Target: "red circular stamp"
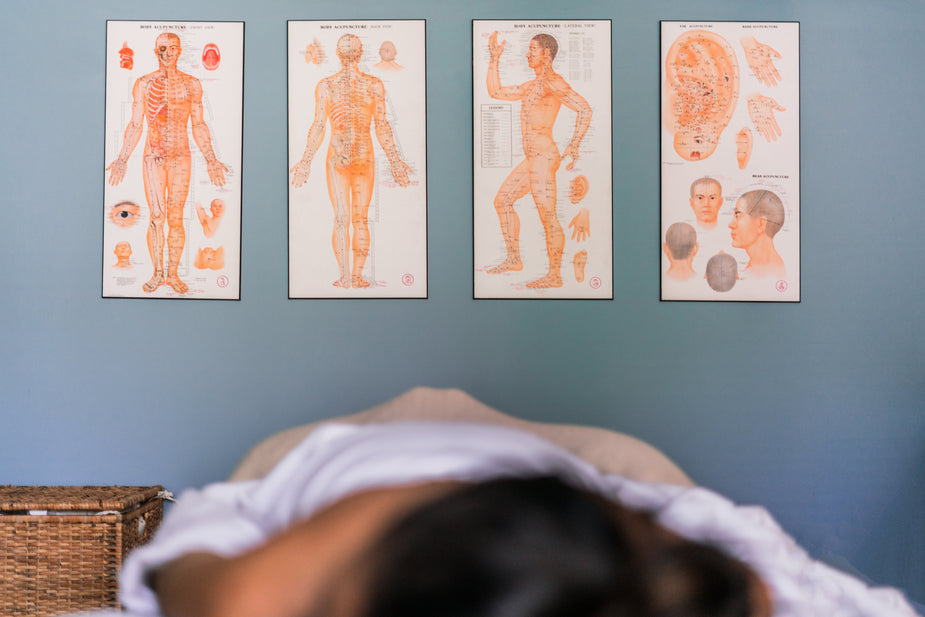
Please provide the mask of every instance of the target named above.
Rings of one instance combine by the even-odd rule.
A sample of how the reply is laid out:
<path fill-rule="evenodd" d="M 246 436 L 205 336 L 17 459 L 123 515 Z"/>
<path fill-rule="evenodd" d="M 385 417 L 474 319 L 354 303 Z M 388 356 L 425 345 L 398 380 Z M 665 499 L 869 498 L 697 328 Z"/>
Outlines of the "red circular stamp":
<path fill-rule="evenodd" d="M 228 276 L 222 275 L 217 278 L 216 283 L 220 288 L 224 288 L 228 286 L 229 282 Z"/>
<path fill-rule="evenodd" d="M 402 276 L 402 284 L 406 286 L 409 286 L 413 285 L 414 281 L 415 280 L 413 275 L 409 273 L 407 273 Z"/>
<path fill-rule="evenodd" d="M 600 278 L 598 277 L 592 277 L 589 282 L 589 284 L 592 289 L 596 289 L 600 288 L 602 283 Z"/>
<path fill-rule="evenodd" d="M 781 293 L 788 291 L 789 286 L 786 280 L 778 280 L 775 286 L 776 290 Z"/>

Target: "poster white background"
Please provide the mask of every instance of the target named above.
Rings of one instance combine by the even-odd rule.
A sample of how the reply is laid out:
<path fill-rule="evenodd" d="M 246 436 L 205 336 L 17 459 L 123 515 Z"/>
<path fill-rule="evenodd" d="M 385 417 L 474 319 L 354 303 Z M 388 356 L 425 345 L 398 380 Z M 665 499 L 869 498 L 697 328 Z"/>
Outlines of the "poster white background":
<path fill-rule="evenodd" d="M 331 132 L 330 120 L 326 122 L 325 137 L 313 158 L 309 179 L 300 187 L 289 186 L 289 294 L 291 298 L 386 297 L 423 298 L 427 296 L 427 228 L 425 59 L 425 22 L 421 20 L 377 21 L 290 21 L 288 25 L 289 169 L 301 159 L 315 111 L 315 89 L 320 80 L 340 72 L 341 64 L 335 53 L 338 39 L 345 34 L 355 34 L 363 43 L 363 56 L 359 64 L 360 71 L 382 80 L 385 90 L 387 114 L 399 155 L 412 169 L 409 186 L 401 187 L 393 181 L 389 163 L 375 136 L 375 123 L 371 128 L 375 150 L 375 186 L 369 210 L 370 252 L 364 268 L 364 277 L 372 284 L 366 288 L 342 288 L 332 284 L 340 277 L 332 243 L 334 212 L 328 193 L 324 164 Z M 392 41 L 397 53 L 395 60 L 402 68 L 398 70 L 385 70 L 376 66 L 381 60 L 379 51 L 384 41 Z M 319 64 L 306 60 L 306 49 L 311 44 L 317 49 Z"/>
<path fill-rule="evenodd" d="M 182 50 L 176 67 L 199 80 L 202 86 L 203 118 L 210 130 L 212 146 L 217 159 L 227 167 L 224 186 L 218 187 L 210 182 L 205 161 L 192 136 L 191 127 L 187 127 L 192 166 L 189 190 L 183 216 L 186 239 L 178 271 L 180 279 L 190 287 L 186 294 L 179 294 L 166 284 L 151 293 L 144 292 L 141 286 L 153 276 L 154 268 L 148 250 L 146 238 L 150 219 L 142 174 L 142 161 L 148 127 L 146 122 L 142 136 L 128 160 L 125 179 L 115 187 L 109 183 L 110 171 L 105 172 L 102 266 L 103 297 L 133 297 L 240 299 L 241 185 L 243 90 L 243 22 L 109 21 L 107 25 L 106 56 L 106 105 L 105 166 L 109 166 L 120 154 L 126 129 L 131 118 L 132 90 L 137 79 L 158 69 L 154 40 L 161 34 L 171 32 L 179 35 Z M 211 201 L 217 198 L 225 202 L 224 214 L 215 234 L 207 239 L 194 209 L 197 202 L 209 213 Z M 194 267 L 200 249 L 219 249 L 224 251 L 224 268 L 216 269 Z M 130 226 L 119 226 L 112 221 L 113 208 L 125 201 L 138 205 L 138 216 Z M 131 245 L 130 268 L 116 267 L 115 247 L 121 241 Z M 203 53 L 210 44 L 217 48 L 217 66 L 210 61 L 211 70 L 203 66 Z M 131 68 L 123 67 L 124 48 L 131 49 Z"/>

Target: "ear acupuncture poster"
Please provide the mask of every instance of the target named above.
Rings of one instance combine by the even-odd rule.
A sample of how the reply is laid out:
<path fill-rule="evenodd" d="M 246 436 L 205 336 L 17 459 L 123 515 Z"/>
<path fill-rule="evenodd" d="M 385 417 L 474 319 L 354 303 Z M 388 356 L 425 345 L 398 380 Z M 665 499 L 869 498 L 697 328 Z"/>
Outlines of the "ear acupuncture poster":
<path fill-rule="evenodd" d="M 223 299 L 240 299 L 241 178 L 243 102 L 243 22 L 108 21 L 106 43 L 106 99 L 102 285 L 103 297 Z"/>
<path fill-rule="evenodd" d="M 794 22 L 667 22 L 661 22 L 661 300 L 798 302 L 800 298 L 800 171 L 799 24 Z"/>
<path fill-rule="evenodd" d="M 473 148 L 474 298 L 563 299 L 613 299 L 611 91 L 611 22 L 607 20 L 473 20 Z"/>
<path fill-rule="evenodd" d="M 289 187 L 289 298 L 427 298 L 427 206 L 425 21 L 421 20 L 345 21 L 290 21 L 288 25 Z"/>

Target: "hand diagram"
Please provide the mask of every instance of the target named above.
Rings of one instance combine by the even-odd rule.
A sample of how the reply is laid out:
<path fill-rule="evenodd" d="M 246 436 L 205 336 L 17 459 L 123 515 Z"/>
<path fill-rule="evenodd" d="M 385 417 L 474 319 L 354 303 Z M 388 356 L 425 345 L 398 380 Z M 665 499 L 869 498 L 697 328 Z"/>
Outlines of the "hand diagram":
<path fill-rule="evenodd" d="M 114 186 L 119 184 L 124 179 L 126 172 L 126 162 L 117 158 L 111 165 L 106 168 L 106 170 L 111 172 L 109 184 Z"/>
<path fill-rule="evenodd" d="M 309 177 L 311 161 L 303 159 L 290 169 L 290 173 L 293 173 L 292 186 L 297 188 L 302 186 Z"/>
<path fill-rule="evenodd" d="M 573 218 L 568 227 L 573 229 L 571 239 L 580 242 L 585 240 L 590 237 L 589 216 L 589 210 L 586 208 L 581 208 L 577 215 Z"/>
<path fill-rule="evenodd" d="M 764 136 L 767 142 L 775 141 L 782 133 L 776 120 L 774 114 L 774 110 L 781 111 L 786 111 L 786 109 L 780 105 L 773 99 L 756 93 L 748 97 L 748 110 L 749 116 L 759 133 Z"/>
<path fill-rule="evenodd" d="M 408 186 L 410 184 L 409 175 L 412 171 L 409 165 L 398 159 L 397 159 L 391 163 L 391 172 L 394 180 L 399 186 L 404 187 Z"/>
<path fill-rule="evenodd" d="M 497 31 L 493 31 L 489 38 L 489 51 L 491 59 L 498 59 L 502 53 L 506 44 L 506 40 L 504 40 L 499 44 L 497 40 L 498 39 L 498 35 Z"/>
<path fill-rule="evenodd" d="M 207 162 L 207 170 L 211 183 L 217 186 L 223 186 L 225 183 L 225 172 L 229 172 L 226 166 L 216 159 L 213 159 Z"/>
<path fill-rule="evenodd" d="M 750 37 L 742 37 L 740 41 L 743 47 L 748 65 L 761 83 L 770 87 L 776 86 L 781 80 L 780 75 L 773 63 L 773 58 L 781 59 L 781 55 L 775 50 L 766 44 L 758 43 L 755 38 Z"/>

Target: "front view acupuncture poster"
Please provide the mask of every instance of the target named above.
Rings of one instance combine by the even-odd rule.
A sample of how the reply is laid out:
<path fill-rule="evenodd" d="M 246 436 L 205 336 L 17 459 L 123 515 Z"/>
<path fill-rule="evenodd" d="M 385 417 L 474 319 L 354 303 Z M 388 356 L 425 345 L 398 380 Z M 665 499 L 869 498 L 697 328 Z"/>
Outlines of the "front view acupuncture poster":
<path fill-rule="evenodd" d="M 611 78 L 611 21 L 605 20 L 517 21 L 473 20 L 474 297 L 539 299 L 558 298 L 613 299 Z"/>
<path fill-rule="evenodd" d="M 288 27 L 289 179 L 289 298 L 427 298 L 427 202 L 426 175 L 425 22 L 421 20 L 372 20 L 368 21 L 290 21 Z"/>
<path fill-rule="evenodd" d="M 108 21 L 106 43 L 106 102 L 102 285 L 104 297 L 226 299 L 240 299 L 241 179 L 243 103 L 243 22 Z"/>
<path fill-rule="evenodd" d="M 798 302 L 800 298 L 800 187 L 799 24 L 794 22 L 661 22 L 661 300 L 748 301 Z"/>

